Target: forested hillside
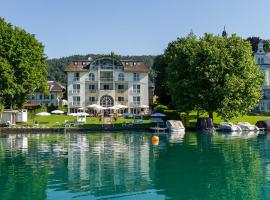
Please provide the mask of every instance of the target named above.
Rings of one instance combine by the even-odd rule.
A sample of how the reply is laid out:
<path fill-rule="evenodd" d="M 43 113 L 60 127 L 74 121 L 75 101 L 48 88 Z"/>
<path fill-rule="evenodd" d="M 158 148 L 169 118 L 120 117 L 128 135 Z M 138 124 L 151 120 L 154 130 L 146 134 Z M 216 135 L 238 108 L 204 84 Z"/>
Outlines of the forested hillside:
<path fill-rule="evenodd" d="M 104 56 L 108 56 L 109 55 L 92 54 L 88 54 L 86 55 L 76 55 L 65 57 L 54 59 L 49 59 L 47 60 L 48 68 L 48 80 L 53 80 L 58 81 L 65 84 L 67 80 L 66 79 L 66 75 L 64 71 L 65 67 L 72 61 L 77 60 L 86 60 L 90 57 L 93 59 Z M 122 60 L 123 59 L 127 59 L 144 61 L 150 68 L 151 70 L 155 57 L 156 56 L 147 55 L 143 55 L 141 56 L 120 56 Z"/>

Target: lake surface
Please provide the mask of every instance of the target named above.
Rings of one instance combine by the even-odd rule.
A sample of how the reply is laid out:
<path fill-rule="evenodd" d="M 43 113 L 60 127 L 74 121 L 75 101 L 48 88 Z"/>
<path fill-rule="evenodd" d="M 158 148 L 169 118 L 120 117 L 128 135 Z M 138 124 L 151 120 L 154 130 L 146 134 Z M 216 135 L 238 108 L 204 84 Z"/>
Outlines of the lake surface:
<path fill-rule="evenodd" d="M 150 133 L 125 133 L 57 134 L 12 134 L 0 136 L 0 200 L 15 200 L 72 199 L 76 200 L 103 199 L 141 199 L 148 200 L 171 199 L 200 200 L 233 199 L 242 200 L 270 199 L 270 135 L 256 135 L 251 133 L 242 135 L 218 134 L 205 134 L 189 133 L 164 136 L 160 136 L 159 144 L 152 144 Z"/>

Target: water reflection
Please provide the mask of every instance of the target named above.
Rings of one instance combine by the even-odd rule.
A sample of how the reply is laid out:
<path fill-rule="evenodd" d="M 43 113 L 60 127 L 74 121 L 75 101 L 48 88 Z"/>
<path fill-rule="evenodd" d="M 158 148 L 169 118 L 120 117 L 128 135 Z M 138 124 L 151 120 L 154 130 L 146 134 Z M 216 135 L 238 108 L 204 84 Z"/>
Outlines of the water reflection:
<path fill-rule="evenodd" d="M 99 134 L 27 134 L 7 135 L 0 138 L 0 199 L 72 199 L 108 199 L 112 198 L 121 199 L 223 199 L 268 199 L 270 195 L 270 148 L 270 136 L 257 137 L 250 133 L 245 135 L 202 133 L 204 134 L 188 133 L 178 133 L 161 136 L 158 145 L 152 145 L 151 135 L 140 133 L 104 133 Z M 234 138 L 232 141 L 227 138 Z"/>

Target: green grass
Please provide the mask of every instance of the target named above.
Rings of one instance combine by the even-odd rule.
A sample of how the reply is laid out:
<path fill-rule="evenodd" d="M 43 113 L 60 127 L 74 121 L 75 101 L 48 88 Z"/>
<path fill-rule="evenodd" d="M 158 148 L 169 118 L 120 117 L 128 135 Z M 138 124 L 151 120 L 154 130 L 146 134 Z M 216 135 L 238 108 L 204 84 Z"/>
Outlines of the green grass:
<path fill-rule="evenodd" d="M 64 127 L 64 121 L 67 120 L 70 122 L 74 122 L 76 121 L 76 117 L 69 116 L 65 115 L 51 115 L 49 116 L 35 116 L 31 119 L 29 119 L 28 124 L 29 126 L 33 126 L 35 124 L 39 124 L 39 127 Z M 80 126 L 80 127 L 85 128 L 98 128 L 102 127 L 102 123 L 103 124 L 98 117 L 86 117 L 86 123 L 81 125 Z M 112 123 L 114 126 L 115 127 L 122 127 L 122 123 L 127 122 L 125 123 L 134 122 L 134 119 L 132 118 L 128 119 L 120 117 L 118 117 L 118 119 Z M 142 125 L 138 125 L 141 127 L 145 127 L 146 128 L 151 126 L 152 124 L 149 120 L 145 119 L 144 119 Z"/>
<path fill-rule="evenodd" d="M 230 120 L 229 121 L 233 123 L 244 122 L 249 122 L 251 124 L 256 124 L 257 121 L 262 120 L 270 120 L 270 117 L 268 116 L 256 115 L 252 114 L 248 114 L 248 115 L 241 116 Z M 196 117 L 197 117 L 195 112 L 192 112 L 190 115 L 190 125 L 191 127 L 195 127 L 196 121 Z M 213 117 L 214 125 L 217 126 L 222 122 L 226 121 L 224 119 L 223 121 L 220 117 L 219 118 L 215 112 L 213 115 Z M 204 113 L 199 116 L 201 117 L 208 117 L 208 114 L 206 113 Z"/>

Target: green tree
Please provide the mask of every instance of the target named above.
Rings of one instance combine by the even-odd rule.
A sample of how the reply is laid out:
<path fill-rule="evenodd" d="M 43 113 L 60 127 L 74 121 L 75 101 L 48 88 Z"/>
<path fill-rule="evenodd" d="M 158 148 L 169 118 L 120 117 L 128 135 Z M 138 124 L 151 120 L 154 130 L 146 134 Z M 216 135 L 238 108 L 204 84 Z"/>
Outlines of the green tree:
<path fill-rule="evenodd" d="M 249 41 L 252 47 L 252 51 L 255 53 L 257 50 L 259 41 L 262 40 L 260 37 L 249 37 L 245 40 Z M 270 51 L 270 40 L 263 40 L 264 45 L 264 49 L 267 53 L 268 52 Z"/>
<path fill-rule="evenodd" d="M 196 109 L 201 109 L 209 112 L 209 117 L 213 118 L 213 112 L 215 112 L 224 119 L 229 119 L 249 112 L 258 102 L 261 96 L 261 87 L 263 83 L 263 76 L 255 63 L 250 44 L 241 38 L 235 35 L 228 37 L 215 36 L 211 34 L 206 34 L 201 38 L 197 38 L 193 33 L 185 38 L 179 39 L 169 44 L 168 48 L 164 51 L 168 65 L 167 70 L 167 81 L 174 105 L 182 111 L 187 112 Z"/>
<path fill-rule="evenodd" d="M 2 18 L 0 18 L 0 81 L 0 88 L 1 90 L 0 95 L 3 99 L 5 106 L 10 107 L 14 107 L 15 105 L 19 105 L 25 102 L 26 98 L 37 88 L 41 88 L 45 92 L 47 92 L 47 71 L 46 58 L 44 52 L 44 48 L 42 44 L 36 40 L 35 36 L 26 32 L 25 30 L 15 27 L 8 23 Z"/>
<path fill-rule="evenodd" d="M 154 72 L 154 76 L 155 88 L 154 92 L 158 97 L 158 101 L 160 104 L 169 105 L 171 104 L 171 96 L 169 92 L 168 87 L 166 80 L 166 69 L 167 63 L 165 59 L 164 55 L 160 55 L 155 58 L 154 63 L 152 68 Z"/>

